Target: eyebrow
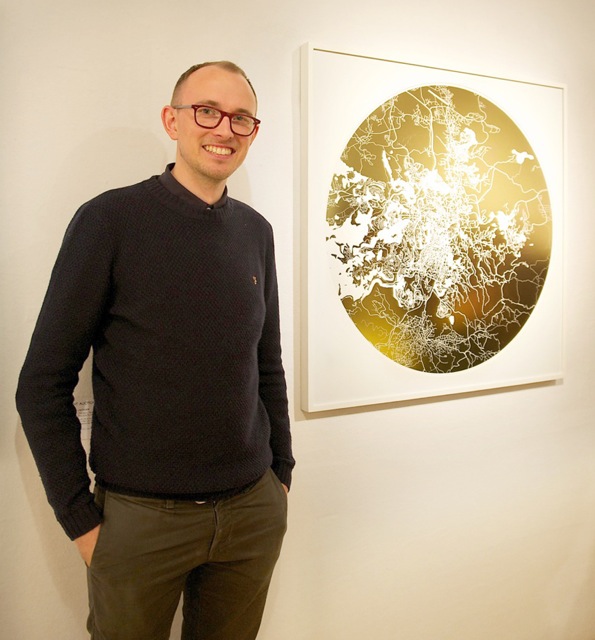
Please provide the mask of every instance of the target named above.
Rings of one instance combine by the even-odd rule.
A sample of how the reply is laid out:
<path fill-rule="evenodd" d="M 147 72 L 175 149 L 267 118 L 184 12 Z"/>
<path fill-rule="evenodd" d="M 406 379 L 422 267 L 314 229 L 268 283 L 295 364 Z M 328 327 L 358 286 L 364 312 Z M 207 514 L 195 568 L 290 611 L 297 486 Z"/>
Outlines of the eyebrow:
<path fill-rule="evenodd" d="M 194 104 L 200 104 L 208 106 L 212 106 L 216 108 L 221 108 L 221 104 L 219 102 L 212 100 L 201 100 L 191 103 Z M 250 110 L 243 108 L 239 108 L 231 113 L 238 113 L 248 115 L 252 117 L 256 117 Z"/>

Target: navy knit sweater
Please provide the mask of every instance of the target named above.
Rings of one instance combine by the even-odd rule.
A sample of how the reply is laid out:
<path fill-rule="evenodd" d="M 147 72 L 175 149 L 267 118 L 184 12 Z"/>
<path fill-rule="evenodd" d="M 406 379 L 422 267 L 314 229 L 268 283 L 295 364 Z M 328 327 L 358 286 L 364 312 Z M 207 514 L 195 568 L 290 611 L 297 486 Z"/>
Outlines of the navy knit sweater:
<path fill-rule="evenodd" d="M 95 408 L 93 417 L 90 464 L 100 485 L 118 492 L 148 496 L 198 500 L 230 492 L 256 480 L 271 466 L 283 484 L 289 485 L 293 466 L 285 378 L 281 360 L 277 287 L 272 230 L 268 222 L 250 207 L 225 195 L 214 207 L 209 207 L 176 182 L 169 171 L 130 187 L 107 192 L 82 206 L 67 229 L 19 380 L 16 404 L 50 502 L 61 525 L 72 539 L 96 526 L 102 519 L 94 504 L 72 394 L 82 366 L 92 347 Z"/>

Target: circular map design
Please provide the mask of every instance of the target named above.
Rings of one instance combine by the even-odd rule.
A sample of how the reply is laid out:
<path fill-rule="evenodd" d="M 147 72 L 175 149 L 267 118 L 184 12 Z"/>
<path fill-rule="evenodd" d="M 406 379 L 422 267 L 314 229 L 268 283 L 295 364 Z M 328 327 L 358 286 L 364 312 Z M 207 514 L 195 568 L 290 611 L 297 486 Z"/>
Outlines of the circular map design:
<path fill-rule="evenodd" d="M 327 242 L 343 307 L 359 331 L 376 349 L 402 366 L 429 373 L 449 373 L 469 369 L 495 356 L 510 343 L 526 323 L 536 305 L 544 285 L 550 259 L 552 236 L 550 203 L 544 176 L 533 150 L 519 128 L 502 110 L 478 94 L 453 86 L 423 86 L 401 93 L 381 105 L 362 122 L 346 145 L 332 179 L 327 208 Z"/>

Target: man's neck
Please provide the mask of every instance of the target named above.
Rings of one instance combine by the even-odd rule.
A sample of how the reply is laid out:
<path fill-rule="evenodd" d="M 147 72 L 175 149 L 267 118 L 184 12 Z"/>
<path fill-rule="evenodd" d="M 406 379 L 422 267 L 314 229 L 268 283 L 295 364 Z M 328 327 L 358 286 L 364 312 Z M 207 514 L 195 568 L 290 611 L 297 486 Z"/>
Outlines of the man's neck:
<path fill-rule="evenodd" d="M 225 181 L 205 180 L 198 180 L 194 174 L 185 171 L 177 162 L 171 172 L 173 177 L 184 187 L 207 204 L 212 205 L 218 202 L 221 198 L 224 192 L 226 184 Z"/>

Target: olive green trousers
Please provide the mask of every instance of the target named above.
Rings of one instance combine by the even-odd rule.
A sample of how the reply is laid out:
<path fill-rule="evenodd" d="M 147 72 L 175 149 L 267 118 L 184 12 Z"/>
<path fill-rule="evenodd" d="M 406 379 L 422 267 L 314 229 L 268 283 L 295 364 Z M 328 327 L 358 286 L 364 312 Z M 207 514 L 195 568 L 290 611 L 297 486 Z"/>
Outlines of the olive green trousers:
<path fill-rule="evenodd" d="M 97 489 L 96 501 L 103 510 L 103 521 L 88 573 L 89 605 L 90 610 L 87 627 L 92 640 L 169 640 L 172 622 L 180 600 L 183 595 L 183 613 L 182 640 L 254 640 L 258 634 L 270 580 L 281 549 L 287 521 L 287 499 L 284 487 L 270 469 L 259 481 L 244 493 L 229 498 L 202 503 L 132 497 Z"/>

